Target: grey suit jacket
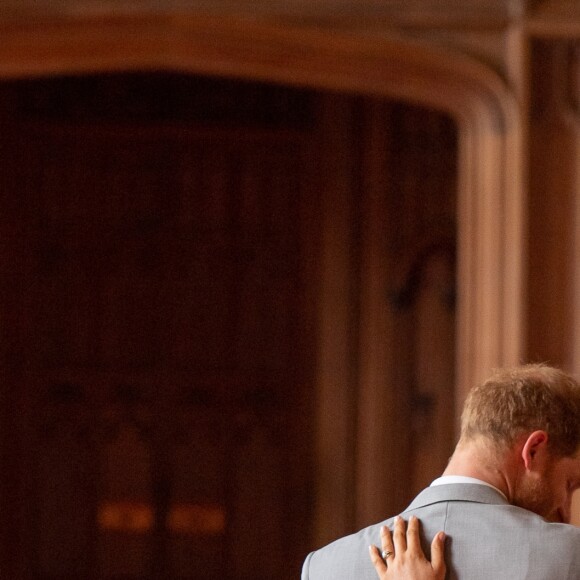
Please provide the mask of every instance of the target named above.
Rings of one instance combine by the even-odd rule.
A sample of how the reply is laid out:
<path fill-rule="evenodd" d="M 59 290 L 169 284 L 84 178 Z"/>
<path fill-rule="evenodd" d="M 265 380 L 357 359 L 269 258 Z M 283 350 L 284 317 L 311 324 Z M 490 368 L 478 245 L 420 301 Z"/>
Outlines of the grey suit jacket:
<path fill-rule="evenodd" d="M 446 545 L 447 578 L 467 580 L 541 580 L 580 579 L 580 529 L 570 525 L 549 523 L 536 514 L 509 504 L 503 496 L 490 487 L 476 484 L 447 484 L 428 488 L 420 493 L 402 515 L 406 521 L 413 514 L 420 518 L 422 525 L 422 544 L 427 553 L 431 541 L 437 531 L 442 530 L 447 534 Z M 392 529 L 393 518 L 391 518 L 336 541 L 308 555 L 303 565 L 302 580 L 378 580 L 369 558 L 368 545 L 374 544 L 380 547 L 380 527 L 385 524 Z"/>

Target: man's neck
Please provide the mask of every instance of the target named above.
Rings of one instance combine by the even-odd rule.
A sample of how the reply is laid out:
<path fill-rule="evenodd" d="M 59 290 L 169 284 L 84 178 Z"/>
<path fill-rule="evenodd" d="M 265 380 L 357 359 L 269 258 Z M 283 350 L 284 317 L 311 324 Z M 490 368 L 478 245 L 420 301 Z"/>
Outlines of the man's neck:
<path fill-rule="evenodd" d="M 458 445 L 445 470 L 443 475 L 457 475 L 475 478 L 491 485 L 503 493 L 510 502 L 513 496 L 514 470 L 510 451 L 504 454 L 493 451 L 487 446 L 475 442 L 471 443 Z"/>

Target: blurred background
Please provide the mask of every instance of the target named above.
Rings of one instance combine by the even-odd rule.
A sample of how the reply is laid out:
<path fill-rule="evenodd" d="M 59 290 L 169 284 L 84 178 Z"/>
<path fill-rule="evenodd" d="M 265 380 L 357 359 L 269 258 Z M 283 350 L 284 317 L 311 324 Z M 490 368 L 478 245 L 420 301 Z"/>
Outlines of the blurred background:
<path fill-rule="evenodd" d="M 465 391 L 497 365 L 542 360 L 580 373 L 579 148 L 580 142 L 580 8 L 564 0 L 375 1 L 197 2 L 192 0 L 0 2 L 0 367 L 0 575 L 8 580 L 295 579 L 309 550 L 403 509 L 414 495 L 442 471 L 455 443 L 457 417 Z"/>

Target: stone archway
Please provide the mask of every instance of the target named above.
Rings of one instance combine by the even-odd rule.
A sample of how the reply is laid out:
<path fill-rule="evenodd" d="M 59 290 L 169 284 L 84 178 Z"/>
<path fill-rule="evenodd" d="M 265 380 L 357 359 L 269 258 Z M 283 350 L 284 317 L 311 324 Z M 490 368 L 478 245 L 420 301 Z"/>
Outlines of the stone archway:
<path fill-rule="evenodd" d="M 61 17 L 40 23 L 20 21 L 4 29 L 0 56 L 0 77 L 7 78 L 110 71 L 161 70 L 242 78 L 386 97 L 431 107 L 447 112 L 456 120 L 459 136 L 458 214 L 458 287 L 456 383 L 458 398 L 493 366 L 519 362 L 523 348 L 522 293 L 523 212 L 521 113 L 506 84 L 493 70 L 468 57 L 402 38 L 359 35 L 235 18 L 215 18 L 185 13 L 181 15 L 122 15 L 115 17 Z M 336 435 L 361 437 L 361 450 L 372 443 L 373 433 L 351 433 L 345 417 L 330 424 L 323 410 L 345 395 L 348 385 L 339 370 L 320 364 L 317 378 L 319 414 L 317 420 L 318 465 L 320 474 L 333 464 L 347 462 Z M 318 480 L 316 539 L 321 541 L 342 531 L 346 521 L 346 495 L 354 491 L 344 482 Z M 368 454 L 370 459 L 360 465 L 356 480 L 367 482 L 365 495 L 358 498 L 356 510 L 360 519 L 380 507 L 367 498 L 388 494 L 385 484 L 371 474 L 384 472 L 381 455 Z M 364 387 L 368 415 L 382 416 L 389 407 L 382 388 L 386 377 L 380 375 L 380 348 L 365 363 L 368 370 Z M 335 331 L 347 325 L 321 310 L 318 361 L 340 360 L 343 346 Z M 331 260 L 332 247 L 322 253 Z"/>

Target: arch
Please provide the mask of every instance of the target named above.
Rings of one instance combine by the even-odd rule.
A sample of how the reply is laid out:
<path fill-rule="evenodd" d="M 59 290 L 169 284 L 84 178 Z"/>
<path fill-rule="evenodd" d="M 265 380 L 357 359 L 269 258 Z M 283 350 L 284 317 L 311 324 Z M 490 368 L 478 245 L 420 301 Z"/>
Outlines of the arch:
<path fill-rule="evenodd" d="M 380 36 L 319 29 L 273 21 L 189 14 L 132 14 L 91 17 L 56 16 L 43 22 L 18 20 L 3 27 L 0 48 L 0 77 L 9 78 L 106 71 L 158 70 L 226 76 L 392 98 L 446 111 L 456 120 L 459 134 L 458 217 L 458 281 L 456 387 L 459 401 L 472 384 L 486 375 L 491 367 L 519 362 L 523 352 L 523 259 L 524 221 L 521 112 L 511 91 L 495 71 L 472 58 L 391 33 Z M 318 481 L 320 503 L 317 507 L 317 540 L 321 541 L 342 531 L 336 524 L 337 512 L 346 521 L 344 499 L 331 492 L 336 481 Z M 336 373 L 317 372 L 320 414 L 334 402 L 336 391 L 350 388 L 346 381 L 335 383 Z M 343 453 L 328 429 L 319 428 L 317 459 L 321 473 Z M 381 384 L 377 374 L 368 388 L 368 400 L 381 413 Z M 320 311 L 321 333 L 332 334 L 337 323 L 329 309 Z M 337 360 L 336 342 L 320 343 L 319 361 Z M 374 456 L 373 463 L 360 468 L 357 478 L 370 477 L 371 470 L 382 473 L 381 459 Z M 346 430 L 348 426 L 337 424 L 333 428 Z"/>

